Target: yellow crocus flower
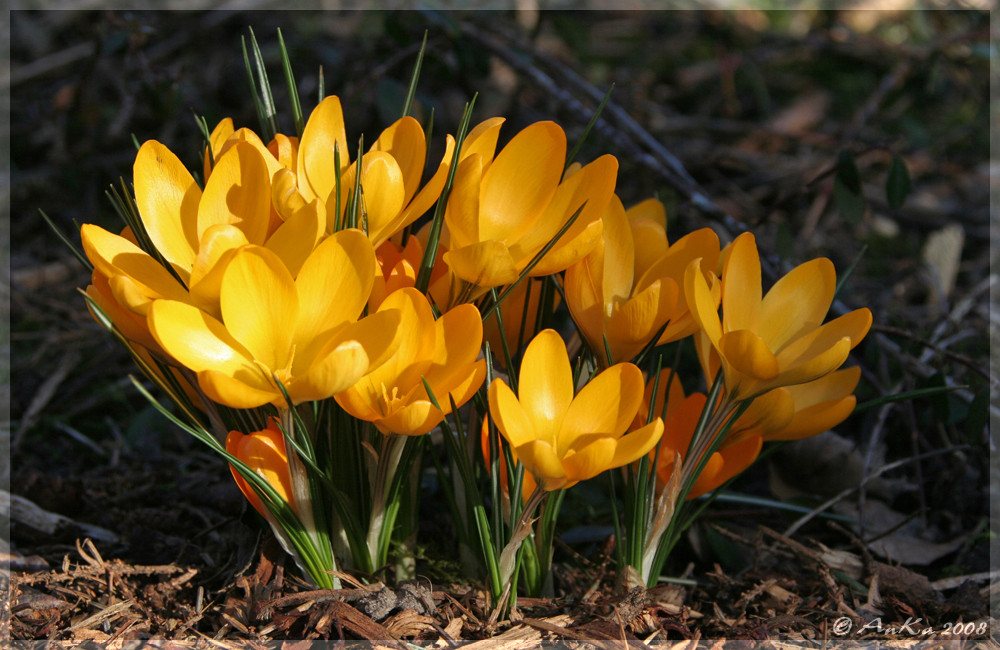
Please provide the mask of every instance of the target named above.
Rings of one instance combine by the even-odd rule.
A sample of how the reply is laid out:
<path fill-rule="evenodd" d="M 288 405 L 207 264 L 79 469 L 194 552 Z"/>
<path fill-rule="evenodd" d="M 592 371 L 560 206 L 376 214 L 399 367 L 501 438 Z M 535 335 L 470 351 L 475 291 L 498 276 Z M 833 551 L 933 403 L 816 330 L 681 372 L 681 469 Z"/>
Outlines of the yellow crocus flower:
<path fill-rule="evenodd" d="M 834 296 L 836 277 L 832 263 L 826 258 L 815 259 L 800 265 L 779 280 L 762 299 L 760 263 L 754 236 L 744 232 L 731 245 L 722 268 L 721 319 L 698 260 L 691 263 L 685 273 L 685 291 L 692 315 L 702 331 L 698 352 L 707 377 L 714 376 L 712 353 L 717 354 L 725 382 L 727 399 L 733 402 L 751 398 L 778 387 L 807 383 L 830 373 L 842 365 L 851 349 L 860 342 L 871 326 L 872 318 L 869 309 L 863 308 L 822 324 Z"/>
<path fill-rule="evenodd" d="M 390 353 L 399 314 L 387 309 L 358 321 L 370 293 L 375 269 L 374 251 L 363 232 L 345 229 L 325 240 L 309 255 L 295 279 L 275 253 L 263 247 L 247 245 L 235 252 L 220 281 L 220 320 L 190 304 L 172 300 L 154 300 L 147 319 L 150 331 L 163 349 L 180 363 L 197 374 L 199 386 L 211 400 L 236 408 L 253 408 L 270 402 L 280 408 L 288 406 L 277 383 L 283 384 L 293 404 L 326 398 L 351 386 Z"/>
<path fill-rule="evenodd" d="M 719 257 L 719 243 L 714 231 L 706 228 L 691 233 L 670 246 L 660 221 L 656 218 L 663 211 L 659 201 L 647 201 L 626 212 L 618 196 L 613 196 L 602 216 L 603 228 L 598 245 L 584 258 L 565 271 L 565 292 L 568 306 L 575 322 L 601 365 L 634 359 L 660 330 L 665 329 L 658 342 L 662 344 L 686 336 L 695 330 L 681 289 L 684 271 L 692 260 L 700 258 L 710 263 Z M 610 361 L 604 342 L 606 338 L 611 357 Z"/>
<path fill-rule="evenodd" d="M 477 307 L 469 304 L 456 307 L 435 320 L 429 303 L 424 295 L 412 287 L 405 287 L 387 295 L 375 316 L 385 313 L 399 313 L 399 335 L 392 354 L 380 367 L 367 374 L 348 389 L 336 395 L 337 402 L 351 415 L 373 423 L 381 432 L 405 435 L 422 435 L 434 428 L 451 412 L 451 397 L 459 407 L 469 400 L 480 387 L 485 377 L 485 360 L 478 359 L 482 338 L 482 319 Z M 424 384 L 429 385 L 440 408 L 435 407 Z"/>
<path fill-rule="evenodd" d="M 549 491 L 569 487 L 609 469 L 631 463 L 650 451 L 663 433 L 663 421 L 657 417 L 653 422 L 625 435 L 636 414 L 642 399 L 643 384 L 641 372 L 631 363 L 617 364 L 597 375 L 575 395 L 571 368 L 565 344 L 557 332 L 548 328 L 539 333 L 527 347 L 521 365 L 517 395 L 498 377 L 489 388 L 490 415 L 518 458 L 533 475 L 540 486 Z"/>
<path fill-rule="evenodd" d="M 578 209 L 583 208 L 577 220 L 531 272 L 533 276 L 548 275 L 562 270 L 583 257 L 596 245 L 601 229 L 600 216 L 612 195 L 617 173 L 617 159 L 606 154 L 564 179 L 563 170 L 566 154 L 566 138 L 562 128 L 552 122 L 538 122 L 522 130 L 494 158 L 488 153 L 467 155 L 460 164 L 449 200 L 445 218 L 448 229 L 447 252 L 443 258 L 462 287 L 452 293 L 459 302 L 473 300 L 490 288 L 512 284 L 535 255 L 552 239 Z"/>

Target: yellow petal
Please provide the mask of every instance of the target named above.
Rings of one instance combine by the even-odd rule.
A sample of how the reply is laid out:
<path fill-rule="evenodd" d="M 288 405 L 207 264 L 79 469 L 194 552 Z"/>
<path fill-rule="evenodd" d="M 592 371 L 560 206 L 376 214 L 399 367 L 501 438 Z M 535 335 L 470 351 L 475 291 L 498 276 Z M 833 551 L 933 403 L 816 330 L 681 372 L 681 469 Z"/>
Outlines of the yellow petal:
<path fill-rule="evenodd" d="M 557 438 L 557 449 L 561 451 L 577 447 L 579 438 L 588 434 L 610 437 L 616 439 L 624 433 L 632 422 L 641 403 L 644 387 L 641 372 L 632 363 L 619 363 L 600 373 L 584 386 L 568 408 L 562 421 Z"/>
<path fill-rule="evenodd" d="M 271 199 L 270 177 L 266 165 L 259 152 L 251 145 L 240 142 L 231 148 L 217 161 L 200 200 L 197 218 L 198 236 L 199 242 L 206 230 L 213 225 L 234 225 L 244 232 L 248 241 L 254 244 L 263 244 L 266 236 L 270 217 Z"/>
<path fill-rule="evenodd" d="M 669 247 L 666 254 L 657 260 L 639 276 L 635 284 L 635 290 L 641 290 L 659 278 L 669 277 L 681 284 L 687 268 L 694 259 L 701 259 L 701 267 L 707 275 L 715 272 L 720 253 L 718 237 L 711 228 L 702 228 L 686 235 Z"/>
<path fill-rule="evenodd" d="M 535 430 L 531 419 L 509 386 L 497 377 L 490 385 L 488 393 L 490 409 L 490 416 L 500 432 L 512 447 L 519 447 L 541 438 Z M 544 438 L 545 442 L 551 445 L 555 442 L 553 438 Z"/>
<path fill-rule="evenodd" d="M 271 388 L 269 380 L 253 362 L 248 350 L 243 346 L 228 332 L 223 324 L 195 307 L 175 301 L 157 300 L 151 306 L 147 320 L 151 333 L 163 349 L 183 365 L 197 373 L 212 371 L 230 378 L 237 383 L 250 389 L 265 392 Z M 231 401 L 225 403 L 233 405 Z"/>
<path fill-rule="evenodd" d="M 645 347 L 665 324 L 676 304 L 678 292 L 677 284 L 665 277 L 662 281 L 658 281 L 627 301 L 613 312 L 607 323 L 607 337 L 614 353 L 614 362 L 629 361 Z"/>
<path fill-rule="evenodd" d="M 746 330 L 729 331 L 722 335 L 719 342 L 719 350 L 726 363 L 739 372 L 758 380 L 768 380 L 777 377 L 779 370 L 779 364 L 777 359 L 764 342 L 753 332 Z"/>
<path fill-rule="evenodd" d="M 109 232 L 98 226 L 91 224 L 84 224 L 81 228 L 81 238 L 84 250 L 88 258 L 101 273 L 110 278 L 116 275 L 125 275 L 144 288 L 144 293 L 151 298 L 163 298 L 187 302 L 188 298 L 187 293 L 171 274 L 153 258 L 127 239 Z"/>
<path fill-rule="evenodd" d="M 657 227 L 662 233 L 666 233 L 667 223 L 665 205 L 660 201 L 654 198 L 649 198 L 629 208 L 626 213 L 629 221 L 648 221 Z"/>
<path fill-rule="evenodd" d="M 577 482 L 567 476 L 562 462 L 551 445 L 547 442 L 542 440 L 532 440 L 522 445 L 516 446 L 512 445 L 519 460 L 534 476 L 537 482 L 547 491 L 569 487 Z"/>
<path fill-rule="evenodd" d="M 92 273 L 92 284 L 87 287 L 86 293 L 111 320 L 121 333 L 128 339 L 151 349 L 158 349 L 159 347 L 149 332 L 145 317 L 123 308 L 112 292 L 108 279 L 96 267 Z"/>
<path fill-rule="evenodd" d="M 293 277 L 297 277 L 305 261 L 316 247 L 325 232 L 327 220 L 325 205 L 316 198 L 312 202 L 302 205 L 289 216 L 267 240 L 266 247 L 279 257 Z"/>
<path fill-rule="evenodd" d="M 426 156 L 426 142 L 424 132 L 418 121 L 409 116 L 405 116 L 394 123 L 381 133 L 371 150 L 385 152 L 393 158 L 402 172 L 403 183 L 405 188 L 404 203 L 408 203 L 415 195 L 421 179 Z"/>
<path fill-rule="evenodd" d="M 204 159 L 204 177 L 207 181 L 211 174 L 212 156 L 216 159 L 221 155 L 221 151 L 224 144 L 234 132 L 234 126 L 232 118 L 227 117 L 219 122 L 210 134 L 209 145 L 206 149 Z M 209 149 L 212 153 L 210 157 Z"/>
<path fill-rule="evenodd" d="M 479 234 L 480 240 L 497 240 L 510 244 L 521 238 L 532 228 L 554 195 L 561 176 L 566 154 L 566 139 L 562 128 L 552 122 L 538 122 L 524 129 L 507 144 L 484 174 L 480 193 Z"/>
<path fill-rule="evenodd" d="M 597 352 L 598 358 L 604 359 L 603 337 L 605 326 L 605 305 L 601 288 L 601 279 L 604 252 L 603 247 L 599 246 L 583 259 L 566 269 L 564 280 L 564 291 L 568 308 L 574 322 L 583 335 L 591 349 Z"/>
<path fill-rule="evenodd" d="M 743 233 L 732 243 L 722 276 L 722 310 L 724 331 L 729 332 L 739 330 L 759 331 L 761 306 L 761 274 L 759 258 L 753 233 Z"/>
<path fill-rule="evenodd" d="M 263 247 L 247 246 L 235 253 L 224 274 L 220 292 L 220 304 L 223 321 L 231 335 L 248 349 L 255 359 L 274 372 L 286 368 L 291 360 L 291 347 L 294 324 L 298 320 L 299 303 L 293 279 L 275 254 Z"/>
<path fill-rule="evenodd" d="M 411 436 L 424 435 L 436 427 L 445 417 L 444 413 L 427 400 L 419 400 L 407 404 L 387 417 L 379 419 L 375 423 L 379 430 L 385 433 L 392 433 Z M 447 402 L 447 396 L 437 398 Z"/>
<path fill-rule="evenodd" d="M 203 235 L 197 256 L 191 273 L 191 295 L 197 305 L 215 316 L 221 316 L 219 304 L 222 280 L 224 273 L 236 250 L 249 243 L 243 231 L 232 225 L 219 224 L 209 227 Z"/>
<path fill-rule="evenodd" d="M 787 386 L 805 383 L 815 380 L 832 372 L 841 366 L 846 360 L 852 346 L 850 338 L 844 337 L 828 347 L 824 347 L 823 351 L 814 356 L 804 355 L 798 358 L 795 363 L 788 367 L 783 367 L 778 383 Z"/>
<path fill-rule="evenodd" d="M 636 461 L 651 451 L 660 440 L 664 430 L 664 422 L 658 417 L 648 424 L 621 437 L 617 442 L 613 457 L 609 463 L 610 468 L 620 467 Z"/>
<path fill-rule="evenodd" d="M 804 359 L 818 354 L 827 348 L 835 344 L 842 338 L 846 337 L 850 339 L 852 349 L 861 341 L 870 329 L 872 322 L 871 312 L 866 307 L 848 313 L 825 324 L 791 342 L 778 352 L 778 356 L 783 365 L 793 365 L 797 359 Z"/>
<path fill-rule="evenodd" d="M 300 189 L 307 200 L 318 198 L 330 205 L 334 204 L 336 180 L 340 172 L 335 165 L 334 151 L 336 146 L 339 154 L 340 169 L 346 169 L 350 162 L 350 153 L 347 142 L 342 109 L 339 99 L 334 95 L 326 98 L 313 110 L 303 131 L 299 145 L 297 171 Z"/>
<path fill-rule="evenodd" d="M 402 228 L 411 224 L 424 214 L 438 200 L 446 182 L 455 146 L 454 138 L 450 134 L 446 138 L 446 149 L 438 168 L 431 178 L 409 202 L 399 218 L 397 228 Z"/>
<path fill-rule="evenodd" d="M 363 345 L 357 340 L 342 341 L 318 357 L 317 361 L 311 365 L 305 378 L 295 384 L 295 394 L 291 396 L 294 402 L 311 401 L 326 399 L 348 389 L 360 379 L 369 368 L 369 358 Z"/>
<path fill-rule="evenodd" d="M 799 337 L 804 331 L 817 327 L 825 318 L 833 298 L 836 285 L 836 277 L 833 265 L 827 258 L 818 258 L 800 265 L 778 280 L 763 299 L 761 306 L 761 329 L 759 333 L 771 349 L 780 350 L 786 343 Z"/>
<path fill-rule="evenodd" d="M 780 387 L 768 391 L 754 398 L 750 406 L 735 422 L 727 435 L 727 444 L 754 435 L 760 435 L 781 430 L 791 421 L 795 412 L 795 403 L 788 388 Z"/>
<path fill-rule="evenodd" d="M 627 299 L 632 293 L 634 278 L 633 274 L 635 245 L 624 208 L 618 196 L 613 196 L 602 216 L 602 237 L 604 252 L 604 260 L 601 286 L 604 304 L 612 304 L 619 300 Z"/>
<path fill-rule="evenodd" d="M 268 178 L 272 178 L 283 166 L 255 132 L 247 128 L 240 128 L 233 133 L 216 156 L 217 160 L 228 152 L 229 149 L 241 143 L 250 145 L 257 150 L 268 169 Z"/>
<path fill-rule="evenodd" d="M 285 402 L 281 393 L 260 374 L 241 374 L 239 379 L 224 372 L 213 370 L 204 370 L 197 374 L 199 386 L 206 396 L 213 401 L 230 407 L 243 409 L 256 408 L 271 402 L 277 406 L 284 406 Z"/>
<path fill-rule="evenodd" d="M 274 174 L 271 180 L 272 203 L 279 216 L 286 221 L 296 212 L 308 203 L 300 191 L 294 173 L 287 169 L 282 168 Z M 324 221 L 324 230 L 326 225 Z"/>
<path fill-rule="evenodd" d="M 297 170 L 297 159 L 299 140 L 297 137 L 291 137 L 278 133 L 267 147 L 268 150 L 274 157 L 281 166 L 289 170 L 294 174 Z M 275 174 L 272 170 L 271 175 Z"/>
<path fill-rule="evenodd" d="M 165 146 L 155 141 L 146 141 L 138 151 L 134 165 L 134 187 L 137 206 L 145 228 L 153 244 L 166 260 L 180 272 L 184 281 L 193 263 L 198 242 L 197 219 L 201 191 L 191 175 L 176 156 Z"/>
<path fill-rule="evenodd" d="M 480 312 L 474 305 L 464 304 L 451 309 L 435 321 L 435 341 L 430 366 L 426 371 L 424 377 L 440 399 L 446 399 L 447 391 L 451 390 L 453 385 L 468 373 L 468 369 L 476 360 L 481 350 L 483 334 L 483 326 Z M 442 408 L 449 408 L 442 404 Z"/>
<path fill-rule="evenodd" d="M 316 340 L 347 322 L 356 320 L 361 313 L 370 294 L 376 270 L 375 254 L 370 242 L 359 229 L 349 229 L 337 232 L 321 242 L 304 262 L 295 281 L 295 290 L 299 299 L 298 320 L 292 328 L 287 320 L 285 324 L 294 334 L 294 340 L 301 353 L 312 347 Z"/>
<path fill-rule="evenodd" d="M 684 297 L 693 319 L 705 334 L 712 346 L 718 349 L 719 341 L 722 335 L 722 329 L 718 313 L 718 304 L 714 299 L 701 268 L 701 259 L 690 262 L 684 274 Z"/>
<path fill-rule="evenodd" d="M 481 156 L 484 172 L 494 158 L 500 129 L 506 118 L 495 117 L 485 120 L 471 129 L 464 140 L 460 155 L 460 161 L 476 155 Z"/>
<path fill-rule="evenodd" d="M 603 437 L 595 440 L 578 450 L 570 450 L 562 459 L 562 464 L 567 478 L 573 481 L 587 480 L 610 468 L 616 449 L 616 439 L 609 437 Z"/>
<path fill-rule="evenodd" d="M 479 287 L 496 287 L 512 284 L 519 276 L 519 270 L 506 245 L 498 241 L 489 240 L 461 248 L 450 250 L 444 254 L 443 259 L 454 275 L 469 283 Z"/>
<path fill-rule="evenodd" d="M 613 156 L 605 155 L 583 167 L 580 171 L 561 183 L 536 224 L 512 242 L 512 255 L 526 262 L 546 245 L 579 209 L 579 214 L 573 224 L 539 263 L 532 273 L 536 275 L 545 275 L 560 271 L 583 257 L 597 244 L 599 235 L 603 232 L 601 222 L 613 196 L 618 166 L 617 161 Z M 628 230 L 623 207 L 619 200 L 614 208 L 621 227 Z M 631 246 L 622 250 L 627 253 L 627 267 L 631 284 L 632 257 Z"/>
<path fill-rule="evenodd" d="M 384 300 L 379 308 L 379 313 L 390 310 L 398 314 L 399 325 L 396 331 L 392 355 L 378 368 L 372 371 L 360 384 L 364 385 L 371 384 L 367 389 L 371 394 L 381 395 L 383 383 L 386 387 L 397 387 L 404 392 L 421 383 L 421 378 L 430 366 L 436 338 L 433 313 L 425 296 L 413 288 L 405 288 L 391 294 Z"/>
<path fill-rule="evenodd" d="M 359 228 L 364 218 L 367 223 L 367 231 L 374 246 L 378 246 L 394 233 L 394 226 L 405 204 L 405 191 L 403 174 L 397 162 L 387 153 L 379 151 L 366 153 L 362 160 L 361 178 L 362 206 L 358 222 Z M 341 188 L 354 188 L 357 163 L 344 172 Z M 341 212 L 347 204 L 350 192 L 342 189 L 341 204 Z M 328 223 L 327 231 L 333 231 L 333 225 Z M 335 215 L 331 212 L 327 219 L 332 219 Z"/>
<path fill-rule="evenodd" d="M 532 423 L 537 436 L 544 440 L 557 441 L 556 436 L 571 404 L 574 400 L 574 388 L 571 368 L 565 344 L 556 330 L 546 329 L 539 333 L 529 344 L 524 354 L 519 375 L 518 390 L 520 401 Z M 564 449 L 563 444 L 557 443 L 557 449 Z"/>
<path fill-rule="evenodd" d="M 450 248 L 456 249 L 480 243 L 480 232 L 479 217 L 483 162 L 481 156 L 473 156 L 460 162 L 448 199 L 445 221 L 451 238 Z"/>

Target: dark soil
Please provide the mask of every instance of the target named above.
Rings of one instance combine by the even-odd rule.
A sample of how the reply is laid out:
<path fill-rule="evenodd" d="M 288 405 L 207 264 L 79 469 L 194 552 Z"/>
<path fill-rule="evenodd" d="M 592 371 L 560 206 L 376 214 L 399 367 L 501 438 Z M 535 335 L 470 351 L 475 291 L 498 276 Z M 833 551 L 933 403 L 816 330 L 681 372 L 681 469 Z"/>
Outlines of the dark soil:
<path fill-rule="evenodd" d="M 205 647 L 255 647 L 268 640 L 377 640 L 386 646 L 449 647 L 459 641 L 514 648 L 546 642 L 656 644 L 725 639 L 825 646 L 829 641 L 956 642 L 968 648 L 994 643 L 997 583 L 989 555 L 998 529 L 990 514 L 991 483 L 988 395 L 996 383 L 988 355 L 990 269 L 988 15 L 984 12 L 543 12 L 539 15 L 485 12 L 18 12 L 11 15 L 10 334 L 9 546 L 2 640 L 94 641 L 108 648 L 143 639 L 174 639 Z M 315 592 L 299 576 L 236 488 L 224 464 L 161 419 L 125 378 L 134 371 L 126 356 L 89 316 L 77 290 L 90 278 L 38 215 L 41 209 L 75 242 L 78 222 L 116 223 L 103 190 L 131 174 L 133 140 L 160 139 L 194 167 L 202 147 L 191 109 L 214 123 L 228 114 L 240 125 L 257 125 L 239 50 L 248 25 L 255 29 L 271 68 L 279 106 L 284 98 L 274 29 L 281 26 L 304 98 L 314 98 L 320 65 L 328 92 L 342 96 L 350 138 L 395 118 L 424 30 L 429 44 L 417 102 L 421 119 L 434 107 L 435 135 L 454 129 L 464 102 L 478 90 L 477 118 L 504 114 L 512 130 L 539 119 L 557 119 L 576 139 L 612 81 L 614 98 L 581 157 L 611 151 L 621 160 L 619 192 L 627 206 L 656 193 L 669 204 L 671 237 L 706 224 L 728 234 L 752 228 L 768 255 L 769 282 L 793 265 L 820 254 L 832 258 L 841 274 L 868 248 L 839 297 L 844 308 L 871 307 L 877 325 L 853 359 L 864 367 L 858 402 L 919 388 L 958 386 L 950 393 L 860 411 L 830 435 L 789 447 L 752 469 L 733 487 L 747 499 L 714 504 L 673 555 L 667 574 L 684 578 L 655 589 L 624 591 L 617 579 L 605 514 L 594 511 L 586 492 L 567 496 L 551 599 L 522 598 L 509 619 L 491 622 L 483 590 L 453 567 L 442 514 L 428 510 L 416 584 L 352 584 L 337 592 Z M 840 151 L 853 152 L 865 200 L 853 207 L 836 182 Z M 913 185 L 902 207 L 893 207 L 885 182 L 893 154 L 905 160 Z M 818 516 L 788 532 L 801 514 L 774 507 L 780 501 L 853 518 L 854 523 Z"/>

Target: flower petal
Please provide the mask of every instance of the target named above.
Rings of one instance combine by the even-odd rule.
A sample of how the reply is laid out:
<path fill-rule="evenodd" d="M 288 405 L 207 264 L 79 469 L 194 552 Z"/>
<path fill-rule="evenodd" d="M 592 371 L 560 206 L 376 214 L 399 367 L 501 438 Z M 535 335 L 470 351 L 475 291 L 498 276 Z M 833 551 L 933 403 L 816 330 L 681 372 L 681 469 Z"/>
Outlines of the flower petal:
<path fill-rule="evenodd" d="M 488 393 L 490 409 L 490 416 L 500 432 L 512 447 L 519 447 L 541 438 L 535 430 L 532 420 L 511 389 L 503 380 L 496 378 L 490 385 Z M 550 445 L 554 444 L 554 439 L 547 438 L 543 439 Z"/>
<path fill-rule="evenodd" d="M 760 336 L 772 350 L 779 351 L 787 343 L 799 337 L 803 332 L 816 327 L 822 323 L 832 302 L 836 285 L 836 274 L 832 263 L 827 258 L 818 258 L 800 265 L 778 280 L 763 299 L 761 306 Z"/>
<path fill-rule="evenodd" d="M 577 482 L 568 478 L 562 462 L 556 454 L 555 450 L 548 442 L 541 440 L 532 440 L 522 445 L 516 446 L 512 445 L 519 460 L 545 490 L 549 491 L 569 487 Z"/>
<path fill-rule="evenodd" d="M 664 421 L 657 417 L 650 423 L 621 437 L 617 442 L 613 457 L 610 462 L 609 468 L 621 467 L 636 461 L 651 451 L 660 440 L 664 430 Z"/>
<path fill-rule="evenodd" d="M 405 188 L 404 197 L 404 204 L 409 202 L 416 194 L 423 172 L 426 155 L 426 141 L 424 132 L 418 121 L 409 116 L 404 116 L 383 131 L 370 150 L 386 152 L 393 158 L 402 172 L 403 183 Z"/>
<path fill-rule="evenodd" d="M 257 149 L 247 143 L 239 142 L 218 159 L 199 202 L 197 221 L 197 233 L 199 242 L 207 229 L 214 225 L 234 225 L 242 230 L 250 244 L 264 244 L 270 218 L 271 202 L 270 176 L 265 163 Z"/>
<path fill-rule="evenodd" d="M 512 284 L 519 276 L 519 270 L 506 245 L 498 241 L 489 240 L 461 248 L 448 250 L 443 256 L 444 261 L 455 276 L 473 285 L 480 287 L 496 287 Z"/>
<path fill-rule="evenodd" d="M 550 241 L 573 215 L 579 210 L 576 220 L 532 271 L 535 276 L 548 275 L 562 270 L 580 259 L 596 246 L 603 231 L 602 217 L 613 198 L 618 166 L 617 160 L 612 155 L 604 155 L 590 163 L 561 183 L 536 224 L 511 245 L 512 255 L 518 260 L 528 261 Z M 614 264 L 622 264 L 628 275 L 629 289 L 632 281 L 632 246 L 617 248 L 616 253 L 627 255 L 627 259 L 615 259 Z M 623 232 L 615 233 L 620 237 L 631 238 L 623 207 L 615 197 L 615 215 Z"/>
<path fill-rule="evenodd" d="M 557 436 L 557 448 L 560 452 L 578 447 L 576 439 L 589 434 L 604 436 L 616 439 L 622 436 L 632 422 L 641 403 L 644 389 L 642 374 L 636 366 L 630 363 L 619 363 L 600 373 L 584 386 L 566 411 Z M 523 382 L 519 389 L 523 395 L 525 391 Z"/>
<path fill-rule="evenodd" d="M 249 244 L 244 232 L 235 226 L 226 224 L 218 224 L 210 227 L 203 233 L 198 254 L 193 265 L 190 282 L 191 288 L 191 296 L 197 305 L 214 316 L 221 316 L 219 304 L 222 280 L 224 273 L 236 250 Z"/>
<path fill-rule="evenodd" d="M 611 467 L 611 462 L 614 457 L 616 446 L 616 439 L 609 437 L 601 437 L 584 446 L 578 450 L 570 450 L 562 459 L 562 464 L 567 477 L 574 482 L 590 479 Z"/>
<path fill-rule="evenodd" d="M 199 201 L 202 193 L 194 179 L 177 157 L 166 147 L 157 141 L 146 141 L 138 151 L 133 170 L 136 203 L 146 231 L 155 247 L 178 272 L 185 281 L 193 263 L 198 242 L 197 222 Z"/>
<path fill-rule="evenodd" d="M 690 310 L 690 314 L 700 329 L 704 332 L 712 346 L 717 349 L 722 335 L 722 328 L 718 313 L 718 303 L 714 298 L 702 272 L 701 259 L 696 259 L 689 264 L 684 274 L 684 298 Z"/>
<path fill-rule="evenodd" d="M 329 205 L 334 205 L 336 180 L 340 172 L 336 167 L 334 152 L 337 147 L 341 169 L 346 169 L 350 162 L 350 153 L 347 142 L 342 109 L 339 99 L 335 95 L 324 99 L 314 110 L 310 116 L 304 129 L 299 143 L 297 169 L 300 189 L 308 202 L 317 197 Z"/>
<path fill-rule="evenodd" d="M 297 277 L 305 261 L 314 250 L 325 232 L 327 220 L 325 205 L 316 198 L 312 202 L 302 205 L 291 214 L 287 218 L 267 240 L 266 247 L 279 257 L 293 277 Z"/>
<path fill-rule="evenodd" d="M 723 328 L 726 333 L 737 330 L 759 331 L 761 312 L 761 273 L 759 257 L 753 233 L 746 232 L 742 234 L 733 241 L 722 273 L 722 302 Z"/>
<path fill-rule="evenodd" d="M 531 420 L 536 434 L 540 439 L 552 441 L 560 451 L 563 447 L 557 441 L 556 435 L 574 398 L 574 387 L 571 368 L 565 344 L 556 330 L 546 329 L 541 332 L 530 342 L 525 351 L 521 365 L 518 386 L 520 402 Z"/>
<path fill-rule="evenodd" d="M 206 396 L 213 401 L 230 407 L 243 409 L 260 407 L 268 403 L 285 406 L 284 398 L 280 391 L 265 380 L 262 375 L 241 374 L 242 380 L 224 372 L 215 370 L 203 370 L 197 374 L 199 386 Z"/>
<path fill-rule="evenodd" d="M 299 303 L 293 278 L 276 255 L 263 247 L 247 246 L 235 253 L 223 276 L 220 293 L 220 304 L 223 321 L 231 335 L 246 347 L 255 359 L 274 372 L 286 368 L 291 362 L 293 325 L 298 320 Z"/>
<path fill-rule="evenodd" d="M 739 372 L 757 380 L 769 380 L 778 376 L 780 370 L 778 360 L 761 338 L 751 331 L 745 330 L 724 332 L 719 342 L 719 350 L 725 362 Z"/>
<path fill-rule="evenodd" d="M 394 227 L 405 204 L 405 188 L 403 174 L 397 162 L 390 154 L 380 151 L 373 151 L 364 155 L 361 162 L 361 172 L 362 212 L 359 216 L 359 227 L 363 219 L 367 219 L 367 232 L 374 246 L 378 246 L 394 233 Z M 357 169 L 357 162 L 344 173 L 342 180 L 342 188 L 354 188 Z M 347 204 L 350 192 L 342 190 L 341 203 L 341 214 Z M 334 218 L 338 215 L 330 211 L 328 220 Z M 333 224 L 328 222 L 327 230 L 333 232 Z"/>
<path fill-rule="evenodd" d="M 376 262 L 374 250 L 369 240 L 359 229 L 340 230 L 321 242 L 304 262 L 294 283 L 299 302 L 298 320 L 294 327 L 294 341 L 300 353 L 310 354 L 307 350 L 314 350 L 316 341 L 349 321 L 355 321 L 361 313 L 369 297 L 376 273 Z"/>
<path fill-rule="evenodd" d="M 98 226 L 91 224 L 84 224 L 81 228 L 81 238 L 84 250 L 89 260 L 108 278 L 118 275 L 124 275 L 143 287 L 149 298 L 164 298 L 187 302 L 188 295 L 183 286 L 162 266 L 152 257 L 126 238 L 111 233 Z"/>
<path fill-rule="evenodd" d="M 559 183 L 566 154 L 566 139 L 562 128 L 553 122 L 538 122 L 524 129 L 508 143 L 484 173 L 480 195 L 479 236 L 480 241 L 495 240 L 510 244 L 518 240 L 531 230 L 553 196 Z"/>

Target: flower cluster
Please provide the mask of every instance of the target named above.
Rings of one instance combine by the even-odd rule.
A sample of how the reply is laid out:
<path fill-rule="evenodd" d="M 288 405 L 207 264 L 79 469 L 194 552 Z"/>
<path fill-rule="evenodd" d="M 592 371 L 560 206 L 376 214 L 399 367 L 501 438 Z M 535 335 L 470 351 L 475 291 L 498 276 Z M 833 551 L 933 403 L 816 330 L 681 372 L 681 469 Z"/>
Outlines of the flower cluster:
<path fill-rule="evenodd" d="M 320 101 L 297 137 L 278 133 L 267 143 L 255 132 L 223 119 L 208 136 L 199 181 L 165 145 L 152 140 L 140 146 L 133 169 L 134 201 L 121 202 L 129 225 L 116 234 L 89 223 L 80 232 L 94 274 L 87 293 L 93 314 L 114 329 L 144 371 L 181 409 L 181 423 L 228 459 L 238 486 L 310 578 L 320 586 L 334 586 L 340 566 L 371 574 L 387 564 L 390 541 L 397 540 L 403 556 L 413 533 L 421 462 L 434 461 L 462 542 L 472 547 L 498 603 L 516 586 L 518 569 L 532 592 L 543 584 L 561 492 L 615 467 L 657 497 L 646 522 L 669 521 L 684 501 L 711 491 L 751 465 L 765 442 L 810 436 L 839 423 L 853 411 L 857 369 L 839 369 L 872 324 L 869 310 L 861 309 L 824 323 L 837 285 L 832 263 L 824 259 L 804 263 L 776 282 L 763 298 L 760 265 L 754 235 L 745 232 L 724 248 L 710 227 L 668 239 L 665 207 L 653 198 L 626 209 L 616 192 L 617 160 L 608 154 L 583 165 L 568 163 L 566 134 L 555 122 L 532 123 L 498 147 L 504 119 L 491 118 L 446 138 L 444 155 L 432 170 L 424 170 L 428 147 L 422 125 L 407 115 L 386 128 L 366 151 L 351 151 L 338 97 Z M 665 345 L 692 338 L 703 376 L 678 368 L 655 371 Z M 640 549 L 660 548 L 664 527 L 625 528 Z M 659 566 L 626 555 L 623 560 L 655 581 Z M 686 394 L 700 382 L 710 391 Z"/>

